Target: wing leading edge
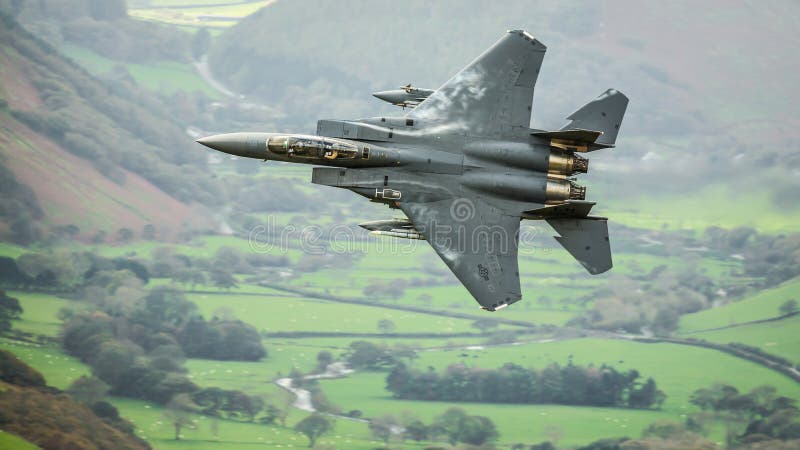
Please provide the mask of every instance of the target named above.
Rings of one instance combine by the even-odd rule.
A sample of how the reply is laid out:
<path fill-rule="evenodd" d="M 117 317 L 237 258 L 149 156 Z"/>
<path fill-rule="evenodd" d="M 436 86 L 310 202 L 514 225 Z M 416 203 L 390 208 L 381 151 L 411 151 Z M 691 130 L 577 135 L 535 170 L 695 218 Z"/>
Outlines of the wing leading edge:
<path fill-rule="evenodd" d="M 484 309 L 491 311 L 504 307 L 521 299 L 517 254 L 518 237 L 520 218 L 502 214 L 499 210 L 482 201 L 463 198 L 451 198 L 443 200 L 425 203 L 401 202 L 400 207 L 451 270 Z"/>
<path fill-rule="evenodd" d="M 496 43 L 449 80 L 406 116 L 452 126 L 453 131 L 476 136 L 504 136 L 529 133 L 534 88 L 547 47 L 524 31 L 515 30 L 509 32 Z"/>

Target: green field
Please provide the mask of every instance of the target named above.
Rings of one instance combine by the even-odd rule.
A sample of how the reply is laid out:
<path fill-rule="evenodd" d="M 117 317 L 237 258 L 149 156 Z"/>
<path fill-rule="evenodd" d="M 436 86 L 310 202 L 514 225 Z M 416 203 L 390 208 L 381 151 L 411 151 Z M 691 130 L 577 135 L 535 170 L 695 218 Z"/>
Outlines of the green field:
<path fill-rule="evenodd" d="M 692 230 L 699 231 L 712 226 L 717 226 L 729 229 L 742 226 L 753 227 L 764 233 L 780 233 L 796 231 L 800 218 L 800 209 L 789 210 L 775 206 L 768 190 L 741 190 L 734 185 L 712 184 L 693 192 L 666 192 L 659 194 L 635 197 L 626 195 L 623 202 L 616 203 L 614 199 L 619 197 L 612 194 L 621 186 L 598 186 L 593 189 L 598 198 L 604 198 L 603 213 L 617 222 L 633 227 L 649 229 Z M 739 205 L 747 205 L 746 209 Z"/>
<path fill-rule="evenodd" d="M 405 411 L 411 412 L 427 423 L 450 407 L 456 406 L 464 408 L 468 413 L 490 417 L 500 433 L 499 442 L 503 448 L 517 442 L 534 443 L 552 439 L 547 435 L 547 430 L 554 427 L 561 429 L 563 433 L 559 444 L 569 446 L 587 443 L 598 438 L 628 435 L 638 436 L 642 429 L 654 421 L 675 418 L 674 414 L 662 411 L 642 411 L 613 408 L 575 407 L 555 405 L 526 405 L 459 403 L 411 401 L 391 399 L 390 394 L 384 390 L 386 373 L 366 373 L 339 380 L 326 380 L 320 382 L 329 400 L 346 410 L 359 409 L 368 417 L 375 417 L 384 414 L 400 414 Z"/>
<path fill-rule="evenodd" d="M 0 430 L 0 448 L 4 449 L 13 450 L 32 450 L 39 449 L 39 447 L 19 437 L 9 433 Z"/>
<path fill-rule="evenodd" d="M 343 304 L 327 301 L 306 299 L 294 297 L 267 297 L 230 295 L 224 294 L 189 294 L 188 298 L 196 303 L 205 317 L 212 317 L 215 311 L 221 308 L 229 309 L 238 317 L 262 331 L 269 332 L 287 331 L 298 332 L 335 332 L 339 333 L 378 332 L 377 322 L 384 319 L 394 321 L 397 333 L 448 333 L 477 332 L 471 327 L 472 321 L 468 319 L 461 319 L 361 305 Z"/>
<path fill-rule="evenodd" d="M 129 15 L 135 19 L 155 21 L 183 27 L 198 27 L 221 28 L 228 27 L 235 24 L 239 20 L 272 3 L 274 0 L 241 1 L 233 0 L 167 0 L 165 1 L 151 1 L 148 7 L 138 7 L 134 4 L 129 10 Z"/>
<path fill-rule="evenodd" d="M 138 84 L 158 92 L 169 94 L 179 91 L 201 91 L 213 98 L 218 98 L 221 94 L 211 86 L 197 73 L 191 64 L 172 61 L 161 61 L 144 64 L 130 63 L 117 61 L 107 58 L 88 49 L 71 44 L 64 44 L 61 50 L 64 55 L 73 60 L 95 75 L 109 72 L 117 66 L 123 66 Z"/>
<path fill-rule="evenodd" d="M 195 449 L 222 448 L 236 450 L 248 450 L 254 448 L 306 448 L 308 440 L 304 436 L 288 428 L 227 420 L 216 420 L 216 426 L 218 431 L 217 438 L 212 431 L 214 419 L 198 415 L 193 416 L 194 429 L 185 429 L 182 433 L 182 441 L 174 441 L 174 429 L 164 416 L 160 406 L 140 401 L 126 399 L 114 398 L 112 402 L 120 411 L 123 416 L 134 422 L 137 434 L 159 449 Z M 318 444 L 357 450 L 374 448 L 377 443 L 369 439 L 365 424 L 338 419 L 333 432 L 319 440 Z M 309 413 L 294 410 L 287 420 L 287 426 L 291 427 Z"/>
<path fill-rule="evenodd" d="M 60 348 L 31 344 L 27 344 L 3 338 L 0 338 L 0 348 L 12 352 L 29 365 L 43 374 L 48 385 L 61 389 L 65 389 L 75 380 L 81 376 L 90 374 L 90 369 L 77 359 L 63 353 Z"/>
<path fill-rule="evenodd" d="M 722 330 L 694 333 L 690 335 L 699 339 L 703 339 L 714 342 L 725 343 L 737 342 L 760 348 L 769 353 L 783 357 L 796 364 L 800 364 L 800 323 L 800 316 L 796 316 L 778 321 L 734 327 Z"/>
<path fill-rule="evenodd" d="M 15 258 L 30 251 L 27 248 L 15 245 L 10 243 L 0 242 L 0 256 L 4 256 L 8 257 Z"/>
<path fill-rule="evenodd" d="M 635 436 L 652 421 L 667 419 L 678 420 L 693 409 L 688 400 L 693 390 L 719 382 L 729 383 L 744 391 L 762 384 L 775 385 L 781 393 L 793 398 L 800 396 L 800 384 L 760 366 L 712 350 L 669 344 L 647 344 L 618 340 L 592 339 L 575 340 L 475 350 L 434 351 L 421 353 L 413 365 L 421 369 L 430 366 L 440 369 L 456 362 L 483 368 L 496 368 L 508 361 L 531 367 L 541 368 L 553 362 L 566 363 L 570 357 L 577 365 L 610 364 L 621 370 L 636 368 L 644 377 L 653 376 L 667 397 L 661 411 L 638 411 L 614 408 L 598 408 L 549 405 L 514 405 L 458 404 L 472 413 L 491 417 L 501 433 L 501 443 L 535 442 L 547 439 L 544 429 L 555 426 L 564 430 L 563 445 L 574 445 L 609 436 L 630 435 Z M 385 373 L 360 373 L 344 379 L 320 381 L 329 399 L 345 410 L 360 409 L 369 417 L 411 409 L 427 420 L 453 405 L 449 403 L 393 400 L 385 389 Z"/>
<path fill-rule="evenodd" d="M 682 316 L 680 322 L 679 333 L 687 334 L 699 331 L 771 318 L 780 315 L 779 308 L 786 301 L 792 299 L 800 299 L 800 279 L 795 278 L 775 287 L 751 294 L 742 300 L 732 302 L 726 305 Z"/>
<path fill-rule="evenodd" d="M 61 326 L 61 322 L 57 316 L 59 309 L 67 307 L 80 307 L 84 305 L 73 301 L 64 299 L 48 294 L 23 292 L 21 291 L 7 291 L 8 295 L 18 299 L 23 310 L 22 314 L 19 321 L 14 322 L 14 329 L 38 335 L 51 336 L 57 336 Z"/>

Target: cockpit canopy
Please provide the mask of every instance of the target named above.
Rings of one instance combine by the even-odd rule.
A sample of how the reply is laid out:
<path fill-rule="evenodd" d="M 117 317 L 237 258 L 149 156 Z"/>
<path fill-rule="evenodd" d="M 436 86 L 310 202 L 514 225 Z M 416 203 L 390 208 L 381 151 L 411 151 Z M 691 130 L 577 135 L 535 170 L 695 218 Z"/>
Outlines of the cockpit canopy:
<path fill-rule="evenodd" d="M 268 150 L 273 153 L 284 155 L 291 158 L 306 158 L 334 160 L 349 159 L 353 159 L 358 157 L 358 146 L 345 142 L 316 137 L 280 136 L 273 136 L 268 139 L 267 144 Z"/>

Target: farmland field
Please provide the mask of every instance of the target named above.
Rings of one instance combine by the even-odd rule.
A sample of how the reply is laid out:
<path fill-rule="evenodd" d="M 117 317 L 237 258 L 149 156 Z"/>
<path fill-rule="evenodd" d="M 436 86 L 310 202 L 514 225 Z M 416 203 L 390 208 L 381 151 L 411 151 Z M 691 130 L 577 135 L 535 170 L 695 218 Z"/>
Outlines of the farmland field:
<path fill-rule="evenodd" d="M 726 305 L 692 314 L 686 315 L 681 318 L 679 332 L 683 334 L 743 323 L 771 318 L 780 315 L 779 308 L 786 301 L 800 297 L 800 279 L 793 279 L 773 288 L 754 293 L 741 300 L 732 302 Z"/>
<path fill-rule="evenodd" d="M 714 342 L 725 343 L 741 343 L 760 348 L 766 352 L 783 357 L 796 364 L 800 364 L 800 335 L 797 331 L 800 327 L 800 317 L 796 316 L 778 321 L 733 327 L 727 329 L 714 331 L 692 333 L 690 336 Z"/>
<path fill-rule="evenodd" d="M 694 390 L 719 382 L 729 383 L 744 392 L 764 383 L 776 386 L 781 393 L 795 399 L 800 393 L 800 386 L 792 380 L 749 362 L 710 350 L 671 344 L 646 344 L 617 340 L 593 339 L 579 339 L 566 341 L 482 349 L 423 352 L 413 366 L 419 368 L 434 367 L 439 370 L 458 361 L 471 367 L 496 368 L 509 361 L 528 367 L 542 368 L 554 362 L 565 364 L 570 359 L 578 365 L 608 364 L 622 370 L 637 369 L 643 377 L 653 376 L 667 397 L 662 409 L 641 411 L 612 408 L 575 407 L 552 405 L 524 405 L 458 404 L 471 413 L 491 416 L 498 426 L 504 443 L 533 442 L 547 439 L 546 428 L 558 427 L 564 430 L 564 445 L 573 445 L 612 435 L 611 429 L 619 435 L 633 435 L 653 421 L 683 417 L 695 409 L 687 401 Z M 410 409 L 426 419 L 442 412 L 453 403 L 394 400 L 385 389 L 385 373 L 360 373 L 347 378 L 321 381 L 322 386 L 329 399 L 346 410 L 359 408 L 368 417 Z"/>

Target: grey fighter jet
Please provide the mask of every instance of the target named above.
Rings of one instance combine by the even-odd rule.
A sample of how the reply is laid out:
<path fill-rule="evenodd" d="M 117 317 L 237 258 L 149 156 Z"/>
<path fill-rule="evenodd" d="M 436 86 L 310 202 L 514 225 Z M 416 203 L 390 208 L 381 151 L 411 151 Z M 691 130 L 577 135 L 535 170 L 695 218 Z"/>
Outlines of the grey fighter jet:
<path fill-rule="evenodd" d="M 318 121 L 316 135 L 273 133 L 232 133 L 199 138 L 199 144 L 236 156 L 318 165 L 313 170 L 312 183 L 347 189 L 370 199 L 401 210 L 406 218 L 374 221 L 360 225 L 376 234 L 415 239 L 425 239 L 486 311 L 495 311 L 521 299 L 517 254 L 518 237 L 521 219 L 546 220 L 559 235 L 554 238 L 592 274 L 603 273 L 612 267 L 607 218 L 589 215 L 594 203 L 585 200 L 585 188 L 575 183 L 574 175 L 588 171 L 588 160 L 579 154 L 613 147 L 629 100 L 617 90 L 608 90 L 569 116 L 567 125 L 556 131 L 530 129 L 530 121 L 534 88 L 547 47 L 523 30 L 508 31 L 502 38 L 403 116 Z"/>

